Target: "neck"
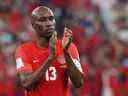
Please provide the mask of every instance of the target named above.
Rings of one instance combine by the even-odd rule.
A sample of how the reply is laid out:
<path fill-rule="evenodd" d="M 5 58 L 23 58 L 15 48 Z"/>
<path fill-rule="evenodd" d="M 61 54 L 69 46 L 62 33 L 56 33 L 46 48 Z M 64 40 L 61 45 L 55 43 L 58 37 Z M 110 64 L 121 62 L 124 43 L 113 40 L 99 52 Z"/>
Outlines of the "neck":
<path fill-rule="evenodd" d="M 48 47 L 49 41 L 48 39 L 43 37 L 39 37 L 37 40 L 37 46 L 40 47 Z"/>

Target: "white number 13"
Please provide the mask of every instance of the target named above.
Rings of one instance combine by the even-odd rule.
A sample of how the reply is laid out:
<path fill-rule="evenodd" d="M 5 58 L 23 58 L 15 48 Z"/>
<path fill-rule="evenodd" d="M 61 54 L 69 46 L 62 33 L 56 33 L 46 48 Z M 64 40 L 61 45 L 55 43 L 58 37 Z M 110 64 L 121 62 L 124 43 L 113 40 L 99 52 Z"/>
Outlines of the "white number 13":
<path fill-rule="evenodd" d="M 56 80 L 57 76 L 55 67 L 49 67 L 47 71 L 46 72 L 46 81 L 51 81 L 49 80 L 53 81 Z"/>

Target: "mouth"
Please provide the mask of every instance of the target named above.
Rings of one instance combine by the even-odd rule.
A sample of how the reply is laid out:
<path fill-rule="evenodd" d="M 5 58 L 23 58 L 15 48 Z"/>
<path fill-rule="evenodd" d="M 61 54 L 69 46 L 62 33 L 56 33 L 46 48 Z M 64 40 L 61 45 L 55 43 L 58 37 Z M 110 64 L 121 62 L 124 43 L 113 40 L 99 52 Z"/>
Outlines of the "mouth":
<path fill-rule="evenodd" d="M 54 28 L 50 28 L 46 30 L 45 36 L 46 38 L 50 38 L 55 30 Z"/>
<path fill-rule="evenodd" d="M 45 30 L 47 31 L 45 32 L 51 33 L 55 31 L 55 29 L 53 28 L 49 28 Z"/>

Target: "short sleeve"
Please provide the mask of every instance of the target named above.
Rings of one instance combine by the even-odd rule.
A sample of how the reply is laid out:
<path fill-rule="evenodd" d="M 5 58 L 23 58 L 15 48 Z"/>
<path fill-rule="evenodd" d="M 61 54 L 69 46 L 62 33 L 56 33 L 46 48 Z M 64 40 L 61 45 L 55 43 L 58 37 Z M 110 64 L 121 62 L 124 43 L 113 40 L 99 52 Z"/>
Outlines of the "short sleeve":
<path fill-rule="evenodd" d="M 68 49 L 69 54 L 73 57 L 71 58 L 78 59 L 76 60 L 80 61 L 79 56 L 79 54 L 77 48 L 75 44 L 71 43 Z"/>
<path fill-rule="evenodd" d="M 83 72 L 80 62 L 79 54 L 76 46 L 74 45 L 76 44 L 71 43 L 68 49 L 68 51 L 70 55 L 71 56 L 73 61 L 75 65 L 79 70 L 79 71 L 83 73 Z"/>
<path fill-rule="evenodd" d="M 26 54 L 23 48 L 24 47 L 19 47 L 16 51 L 15 57 L 16 63 L 16 69 L 18 73 L 22 71 L 23 72 L 27 72 L 27 71 L 31 72 L 32 70 L 32 66 L 28 56 L 27 57 L 27 52 Z"/>

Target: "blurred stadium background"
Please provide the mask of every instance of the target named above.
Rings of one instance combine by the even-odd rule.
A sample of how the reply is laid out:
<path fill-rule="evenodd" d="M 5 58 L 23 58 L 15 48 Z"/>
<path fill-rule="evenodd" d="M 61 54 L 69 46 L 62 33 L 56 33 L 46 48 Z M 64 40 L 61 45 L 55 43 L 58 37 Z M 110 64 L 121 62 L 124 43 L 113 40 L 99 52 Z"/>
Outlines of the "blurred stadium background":
<path fill-rule="evenodd" d="M 71 96 L 128 96 L 128 0 L 39 0 L 0 0 L 0 96 L 24 96 L 22 88 L 18 86 L 18 79 L 16 76 L 16 70 L 15 66 L 14 53 L 17 46 L 22 43 L 31 40 L 33 30 L 30 25 L 29 16 L 33 8 L 40 5 L 45 5 L 51 7 L 55 13 L 55 17 L 57 22 L 57 29 L 61 36 L 65 25 L 71 29 L 72 29 L 74 37 L 74 41 L 78 48 L 80 55 L 81 63 L 83 67 L 84 73 L 84 78 L 85 82 L 83 86 L 77 90 L 72 86 L 70 86 L 71 92 Z"/>

